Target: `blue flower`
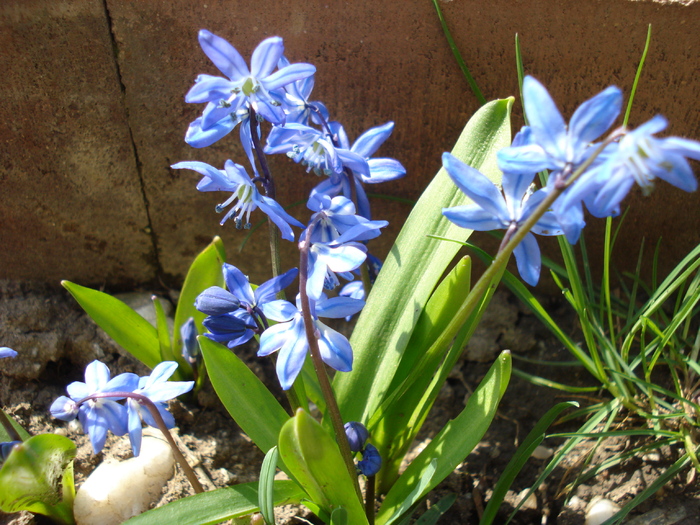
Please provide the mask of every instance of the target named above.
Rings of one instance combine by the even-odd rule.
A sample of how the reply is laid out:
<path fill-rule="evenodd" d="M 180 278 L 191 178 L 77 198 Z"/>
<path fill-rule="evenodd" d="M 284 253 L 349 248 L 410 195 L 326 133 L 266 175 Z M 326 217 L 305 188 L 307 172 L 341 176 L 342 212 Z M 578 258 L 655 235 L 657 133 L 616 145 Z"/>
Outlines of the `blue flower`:
<path fill-rule="evenodd" d="M 221 212 L 236 200 L 238 201 L 226 214 L 219 224 L 223 225 L 232 215 L 237 228 L 250 228 L 250 215 L 256 208 L 260 208 L 277 226 L 280 230 L 283 238 L 290 241 L 294 241 L 294 234 L 290 225 L 304 227 L 301 223 L 288 214 L 274 199 L 261 195 L 257 188 L 248 175 L 244 167 L 227 160 L 223 170 L 219 170 L 203 162 L 193 161 L 180 162 L 170 167 L 174 169 L 189 169 L 205 175 L 198 184 L 197 189 L 202 192 L 213 191 L 223 191 L 232 193 L 231 197 L 217 207 L 217 212 Z"/>
<path fill-rule="evenodd" d="M 124 392 L 133 392 L 138 386 L 139 379 L 135 374 L 129 373 L 121 374 L 111 379 L 109 369 L 105 364 L 98 361 L 94 361 L 85 368 L 85 382 L 74 382 L 67 386 L 67 391 L 70 397 L 61 396 L 52 404 L 50 411 L 55 418 L 67 421 L 73 420 L 77 415 L 84 429 L 88 434 L 95 454 L 99 453 L 104 445 L 108 429 L 118 436 L 124 435 L 127 431 L 127 415 L 126 408 L 116 401 L 123 397 L 97 398 L 83 402 L 88 397 L 97 394 Z"/>
<path fill-rule="evenodd" d="M 9 442 L 0 442 L 0 462 L 4 461 L 8 458 L 10 454 L 15 448 L 17 446 L 22 444 L 22 441 L 13 441 Z"/>
<path fill-rule="evenodd" d="M 209 138 L 216 140 L 232 130 L 240 118 L 237 112 L 250 106 L 263 118 L 274 124 L 280 124 L 286 119 L 281 103 L 284 94 L 283 87 L 290 83 L 315 74 L 315 67 L 309 64 L 296 64 L 283 67 L 274 72 L 284 52 L 283 40 L 279 37 L 271 37 L 260 43 L 253 53 L 250 70 L 238 51 L 228 42 L 206 30 L 200 30 L 199 35 L 199 42 L 205 53 L 226 78 L 207 75 L 200 75 L 184 99 L 191 103 L 208 103 L 200 120 L 192 124 L 198 131 L 188 133 L 188 137 L 197 139 L 191 144 L 198 148 L 202 146 L 201 136 L 208 130 L 216 128 Z"/>
<path fill-rule="evenodd" d="M 371 444 L 367 444 L 362 453 L 363 459 L 359 461 L 357 466 L 359 471 L 366 476 L 373 476 L 377 474 L 381 468 L 382 460 L 379 451 Z"/>
<path fill-rule="evenodd" d="M 311 299 L 318 300 L 322 295 L 324 288 L 332 290 L 340 283 L 335 273 L 339 273 L 345 280 L 353 280 L 351 272 L 360 266 L 366 260 L 366 247 L 362 244 L 355 242 L 345 242 L 342 236 L 332 243 L 313 243 L 309 249 L 308 268 L 307 293 Z"/>
<path fill-rule="evenodd" d="M 320 125 L 329 120 L 329 112 L 323 103 L 319 102 L 309 102 L 308 100 L 314 85 L 314 76 L 312 75 L 288 84 L 285 87 L 285 92 L 283 100 L 283 106 L 286 116 L 286 123 L 296 123 L 307 125 L 311 122 Z M 286 57 L 282 56 L 278 65 L 280 69 L 289 66 L 290 64 Z"/>
<path fill-rule="evenodd" d="M 369 203 L 362 183 L 379 183 L 397 179 L 403 177 L 406 171 L 399 161 L 389 158 L 370 158 L 389 136 L 393 132 L 394 122 L 389 122 L 383 125 L 369 129 L 358 138 L 351 147 L 345 129 L 340 124 L 333 122 L 332 128 L 338 144 L 343 150 L 351 152 L 364 159 L 367 164 L 367 171 L 361 163 L 362 170 L 353 169 L 352 165 L 348 165 L 352 179 L 346 171 L 329 173 L 329 178 L 316 186 L 312 191 L 309 203 L 326 195 L 333 197 L 341 193 L 348 198 L 353 198 L 354 192 L 359 214 L 367 219 L 371 218 Z"/>
<path fill-rule="evenodd" d="M 572 117 L 568 127 L 551 97 L 544 86 L 531 76 L 526 76 L 523 83 L 523 105 L 529 121 L 532 135 L 527 144 L 502 149 L 497 155 L 499 167 L 505 172 L 521 173 L 526 172 L 534 173 L 547 169 L 560 173 L 567 169 L 572 171 L 583 162 L 592 151 L 590 144 L 608 130 L 619 114 L 622 103 L 622 92 L 618 87 L 611 86 L 579 106 Z"/>
<path fill-rule="evenodd" d="M 178 366 L 176 362 L 164 361 L 157 365 L 149 376 L 138 378 L 138 387 L 132 392 L 149 398 L 155 405 L 163 420 L 168 428 L 173 428 L 175 424 L 174 418 L 167 410 L 166 402 L 179 396 L 191 390 L 194 385 L 194 381 L 168 381 L 169 377 L 173 374 Z M 142 434 L 142 421 L 151 426 L 157 426 L 156 422 L 148 409 L 135 398 L 128 398 L 126 404 L 128 415 L 128 430 L 134 456 L 139 456 Z"/>
<path fill-rule="evenodd" d="M 691 192 L 697 190 L 697 181 L 686 157 L 700 160 L 700 143 L 678 137 L 657 138 L 652 135 L 666 129 L 667 120 L 661 116 L 657 116 L 626 134 L 608 157 L 607 161 L 599 166 L 591 176 L 592 180 L 588 188 L 586 205 L 595 216 L 609 216 L 619 210 L 619 204 L 635 183 L 639 185 L 646 196 L 654 187 L 655 178 L 659 178 L 687 192 Z"/>
<path fill-rule="evenodd" d="M 365 241 L 378 237 L 380 233 L 379 229 L 388 226 L 388 221 L 371 221 L 361 216 L 355 214 L 355 206 L 352 201 L 343 196 L 330 197 L 325 195 L 318 199 L 308 201 L 307 205 L 309 209 L 316 212 L 311 218 L 309 222 L 312 228 L 311 237 L 312 242 L 330 243 L 342 237 L 345 241 Z"/>
<path fill-rule="evenodd" d="M 454 182 L 475 204 L 466 205 L 443 209 L 443 215 L 458 226 L 477 231 L 487 231 L 497 229 L 505 229 L 514 232 L 527 218 L 546 196 L 546 189 L 541 189 L 531 194 L 529 190 L 535 174 L 515 175 L 511 173 L 505 173 L 502 181 L 503 193 L 485 176 L 475 169 L 465 164 L 449 153 L 443 153 L 443 165 Z M 540 251 L 535 236 L 529 233 L 513 251 L 522 280 L 533 286 L 538 282 L 541 265 Z M 547 212 L 533 228 L 533 232 L 542 235 L 559 235 L 563 232 L 552 212 Z"/>
<path fill-rule="evenodd" d="M 261 335 L 258 356 L 266 356 L 279 350 L 276 367 L 278 378 L 283 389 L 288 390 L 293 384 L 302 367 L 309 348 L 306 336 L 304 319 L 300 310 L 299 297 L 297 297 L 297 307 L 286 301 L 279 300 L 269 303 L 266 313 L 267 317 L 279 322 L 269 328 Z M 364 301 L 358 301 L 350 298 L 338 297 L 327 299 L 323 296 L 318 302 L 311 301 L 314 330 L 317 334 L 320 353 L 324 362 L 333 369 L 346 372 L 351 370 L 353 358 L 351 346 L 346 337 L 319 321 L 317 317 L 340 318 L 354 314 L 364 306 Z"/>
<path fill-rule="evenodd" d="M 0 358 L 12 357 L 13 358 L 17 356 L 17 352 L 7 347 L 0 347 Z"/>
<path fill-rule="evenodd" d="M 345 167 L 369 175 L 369 168 L 366 160 L 356 153 L 349 150 L 335 146 L 332 137 L 318 130 L 302 124 L 290 123 L 281 126 L 275 126 L 268 135 L 267 144 L 264 149 L 266 154 L 272 154 L 285 153 L 290 158 L 306 167 L 308 172 L 312 170 L 318 175 L 330 175 L 334 173 L 342 173 Z"/>
<path fill-rule="evenodd" d="M 200 294 L 195 301 L 195 308 L 209 316 L 205 319 L 204 324 L 210 331 L 205 336 L 215 341 L 227 344 L 229 348 L 233 348 L 250 340 L 254 335 L 256 327 L 267 322 L 264 318 L 267 304 L 276 300 L 276 294 L 291 284 L 299 273 L 295 267 L 281 275 L 267 281 L 253 290 L 246 276 L 237 267 L 225 263 L 222 267 L 225 282 L 228 290 L 215 286 L 209 288 Z"/>

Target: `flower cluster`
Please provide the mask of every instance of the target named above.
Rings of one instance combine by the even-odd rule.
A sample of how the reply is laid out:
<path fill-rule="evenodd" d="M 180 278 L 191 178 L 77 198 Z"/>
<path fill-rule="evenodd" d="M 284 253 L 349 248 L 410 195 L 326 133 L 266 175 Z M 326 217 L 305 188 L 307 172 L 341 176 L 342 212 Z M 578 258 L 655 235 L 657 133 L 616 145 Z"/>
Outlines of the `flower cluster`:
<path fill-rule="evenodd" d="M 112 378 L 108 367 L 100 361 L 94 361 L 85 368 L 85 382 L 73 382 L 67 386 L 68 397 L 62 396 L 55 400 L 50 409 L 51 414 L 57 419 L 68 421 L 78 418 L 89 436 L 95 453 L 101 452 L 109 429 L 116 435 L 121 436 L 128 432 L 134 455 L 139 456 L 142 434 L 142 421 L 151 426 L 157 426 L 156 420 L 144 404 L 149 401 L 154 405 L 167 428 L 176 426 L 173 417 L 167 410 L 166 402 L 191 390 L 194 385 L 194 381 L 167 381 L 178 366 L 175 362 L 162 362 L 155 367 L 150 376 L 140 377 L 132 373 L 124 373 Z M 125 404 L 117 402 L 126 399 Z"/>
<path fill-rule="evenodd" d="M 600 143 L 595 143 L 612 125 L 620 113 L 623 93 L 613 85 L 582 104 L 575 112 L 567 126 L 549 93 L 536 79 L 527 76 L 523 84 L 523 104 L 530 123 L 517 134 L 511 146 L 497 153 L 498 164 L 503 173 L 502 192 L 482 174 L 445 152 L 442 163 L 456 184 L 475 204 L 444 209 L 443 213 L 449 220 L 462 227 L 480 231 L 506 229 L 504 245 L 535 211 L 545 198 L 554 191 L 564 192 L 537 221 L 530 231 L 539 235 L 565 235 L 571 244 L 576 242 L 584 225 L 584 206 L 596 217 L 616 216 L 620 211 L 620 203 L 636 182 L 646 194 L 650 191 L 656 178 L 662 179 L 686 191 L 696 191 L 697 183 L 686 157 L 700 160 L 700 143 L 676 137 L 658 138 L 653 135 L 665 129 L 667 120 L 658 116 L 634 130 L 617 130 Z M 534 286 L 539 278 L 541 264 L 539 247 L 532 233 L 528 233 L 513 252 L 521 278 Z M 543 170 L 549 170 L 548 183 L 542 188 L 533 190 L 534 175 Z"/>
<path fill-rule="evenodd" d="M 260 209 L 277 226 L 284 240 L 295 240 L 294 227 L 304 228 L 300 235 L 301 267 L 306 284 L 295 304 L 276 298 L 278 294 L 295 280 L 299 272 L 295 269 L 273 278 L 254 290 L 239 268 L 225 264 L 223 270 L 226 288 L 212 287 L 201 294 L 194 305 L 208 316 L 203 323 L 208 332 L 204 336 L 233 348 L 259 336 L 261 357 L 279 351 L 276 370 L 283 389 L 289 389 L 298 375 L 309 348 L 305 327 L 302 295 L 306 296 L 322 359 L 335 370 L 348 371 L 352 368 L 352 351 L 346 338 L 319 321 L 319 317 L 349 318 L 363 307 L 364 290 L 356 278 L 367 257 L 366 242 L 378 236 L 388 222 L 372 220 L 369 201 L 363 185 L 394 180 L 405 175 L 405 168 L 393 158 L 371 158 L 393 132 L 394 122 L 368 129 L 352 145 L 342 124 L 332 120 L 325 104 L 310 99 L 314 83 L 315 68 L 309 64 L 293 64 L 285 57 L 282 39 L 276 36 L 265 40 L 253 51 L 250 69 L 237 50 L 222 38 L 202 29 L 198 37 L 202 49 L 225 77 L 200 75 L 186 96 L 186 102 L 207 103 L 202 115 L 189 126 L 185 141 L 196 147 L 205 147 L 219 140 L 240 124 L 240 138 L 254 174 L 252 179 L 243 166 L 228 160 L 222 170 L 198 161 L 178 162 L 172 168 L 193 170 L 203 176 L 197 187 L 201 191 L 224 191 L 231 195 L 215 208 L 220 213 L 228 208 L 221 224 L 232 218 L 237 228 L 251 228 L 251 212 Z M 307 204 L 312 216 L 305 225 L 287 213 L 276 200 L 274 183 L 265 155 L 284 154 L 323 179 L 311 191 Z M 338 287 L 341 278 L 353 285 L 343 290 L 340 296 L 328 298 L 325 293 Z M 271 128 L 264 142 L 261 122 L 268 122 Z M 270 327 L 269 320 L 278 322 Z"/>

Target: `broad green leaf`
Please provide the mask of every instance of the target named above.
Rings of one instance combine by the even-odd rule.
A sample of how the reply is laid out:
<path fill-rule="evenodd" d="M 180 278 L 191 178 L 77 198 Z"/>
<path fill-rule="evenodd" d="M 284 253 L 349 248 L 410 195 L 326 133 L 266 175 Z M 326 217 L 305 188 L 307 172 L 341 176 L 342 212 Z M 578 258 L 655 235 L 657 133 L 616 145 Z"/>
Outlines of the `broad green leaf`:
<path fill-rule="evenodd" d="M 564 402 L 556 405 L 547 412 L 540 420 L 525 439 L 509 462 L 501 475 L 481 518 L 480 525 L 490 525 L 493 521 L 500 506 L 504 499 L 506 494 L 512 483 L 532 454 L 545 438 L 545 432 L 562 411 L 572 407 L 578 407 L 578 403 L 574 402 Z"/>
<path fill-rule="evenodd" d="M 231 486 L 183 498 L 172 502 L 162 507 L 150 510 L 125 522 L 124 525 L 213 525 L 232 519 L 248 515 L 259 511 L 258 502 L 258 482 Z M 288 480 L 274 481 L 274 505 L 278 506 L 299 503 L 305 495 L 303 491 L 295 482 Z"/>
<path fill-rule="evenodd" d="M 290 417 L 276 399 L 251 370 L 229 349 L 203 336 L 199 336 L 198 339 L 211 381 L 218 396 L 232 417 L 241 428 L 262 451 L 266 453 L 277 444 L 279 433 L 282 426 Z"/>
<path fill-rule="evenodd" d="M 151 369 L 161 362 L 160 353 L 160 344 L 156 330 L 150 323 L 123 302 L 107 294 L 67 281 L 60 282 L 71 294 L 86 312 L 114 341 Z"/>
<path fill-rule="evenodd" d="M 322 425 L 303 410 L 299 409 L 294 417 L 289 419 L 280 432 L 278 448 L 282 459 L 291 473 L 308 494 L 311 500 L 332 516 L 333 509 L 341 507 L 347 511 L 349 523 L 360 525 L 367 523 L 363 507 L 357 496 L 353 482 L 347 474 L 347 470 L 336 441 Z"/>
<path fill-rule="evenodd" d="M 492 277 L 491 284 L 482 291 L 483 296 L 475 300 L 472 308 L 468 307 L 472 294 L 478 295 L 478 291 L 472 290 L 468 296 L 456 300 L 451 309 L 443 313 L 445 327 L 438 332 L 435 339 L 427 348 L 423 349 L 423 356 L 406 381 L 411 386 L 394 401 L 382 405 L 373 416 L 368 427 L 375 443 L 385 460 L 382 469 L 377 477 L 379 492 L 384 493 L 388 492 L 398 476 L 398 471 L 402 460 L 423 424 L 449 374 L 462 353 L 483 315 L 500 280 L 503 268 Z M 393 393 L 387 400 L 393 398 Z"/>
<path fill-rule="evenodd" d="M 377 515 L 376 525 L 386 525 L 397 510 L 429 468 L 432 461 L 437 459 L 437 468 L 429 483 L 422 492 L 421 497 L 425 495 L 450 474 L 458 464 L 465 459 L 482 438 L 491 423 L 503 394 L 509 381 L 511 368 L 511 359 L 509 351 L 503 351 L 478 387 L 470 397 L 463 411 L 454 419 L 447 423 L 443 429 L 413 461 L 395 483 L 387 495 Z"/>
<path fill-rule="evenodd" d="M 76 454 L 76 446 L 69 438 L 53 434 L 41 434 L 30 438 L 14 448 L 0 470 L 0 509 L 8 514 L 24 510 L 45 515 L 60 523 L 73 524 L 72 501 L 74 494 L 72 479 L 72 461 Z"/>
<path fill-rule="evenodd" d="M 198 295 L 206 289 L 212 286 L 224 287 L 222 265 L 225 261 L 225 252 L 222 240 L 217 236 L 195 259 L 188 270 L 178 301 L 174 318 L 174 324 L 172 342 L 173 356 L 183 370 L 190 370 L 190 367 L 181 356 L 180 351 L 182 344 L 180 328 L 190 317 L 194 318 L 198 333 L 203 335 L 206 331 L 202 323 L 207 315 L 195 309 L 194 302 Z"/>
<path fill-rule="evenodd" d="M 268 525 L 275 525 L 274 510 L 274 477 L 276 473 L 277 463 L 279 454 L 276 446 L 270 449 L 267 453 L 262 464 L 259 479 L 259 502 L 260 512 Z"/>
<path fill-rule="evenodd" d="M 19 435 L 23 441 L 27 439 L 31 436 L 25 429 L 10 416 L 0 408 L 0 412 L 8 419 L 10 423 Z M 7 442 L 15 440 L 10 436 L 2 425 L 0 425 L 0 442 Z"/>
<path fill-rule="evenodd" d="M 456 187 L 445 170 L 441 169 L 413 209 L 384 264 L 356 326 L 351 341 L 354 352 L 353 372 L 335 375 L 334 387 L 344 420 L 367 421 L 383 400 L 398 368 L 406 345 L 426 303 L 443 273 L 460 248 L 457 244 L 430 238 L 429 234 L 464 240 L 470 236 L 471 231 L 456 227 L 441 215 L 441 208 L 467 204 L 471 201 Z M 501 174 L 497 167 L 495 155 L 496 151 L 510 144 L 510 130 L 509 117 L 513 98 L 486 103 L 468 122 L 453 151 L 458 158 L 479 170 L 495 182 L 499 182 Z"/>

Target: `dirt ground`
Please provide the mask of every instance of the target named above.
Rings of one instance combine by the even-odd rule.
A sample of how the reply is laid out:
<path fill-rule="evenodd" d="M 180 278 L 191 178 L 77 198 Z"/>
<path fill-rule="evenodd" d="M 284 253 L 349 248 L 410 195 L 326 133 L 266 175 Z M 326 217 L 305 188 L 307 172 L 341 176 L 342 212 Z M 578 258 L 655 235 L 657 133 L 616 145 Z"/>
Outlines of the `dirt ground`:
<path fill-rule="evenodd" d="M 13 347 L 21 357 L 0 362 L 0 401 L 4 409 L 33 434 L 54 430 L 76 441 L 79 450 L 75 465 L 77 487 L 105 457 L 127 458 L 131 454 L 127 437 L 109 437 L 104 452 L 94 456 L 87 438 L 76 423 L 68 424 L 52 419 L 47 409 L 71 381 L 82 380 L 84 366 L 96 357 L 107 363 L 114 374 L 129 371 L 144 374 L 148 371 L 125 354 L 85 317 L 66 292 L 42 286 L 4 282 L 0 284 L 0 345 Z M 509 348 L 515 357 L 514 366 L 532 374 L 573 385 L 590 385 L 585 374 L 576 367 L 556 367 L 522 362 L 518 357 L 539 361 L 568 361 L 572 360 L 546 330 L 506 292 L 499 292 L 465 355 L 447 381 L 426 424 L 416 441 L 416 448 L 426 444 L 450 418 L 456 417 L 500 350 Z M 543 414 L 559 401 L 575 400 L 583 405 L 596 401 L 596 395 L 577 398 L 513 377 L 492 425 L 473 453 L 428 497 L 421 511 L 451 493 L 458 495 L 455 503 L 438 523 L 453 524 L 476 524 L 492 489 L 519 444 Z M 585 482 L 568 495 L 564 487 L 576 477 L 593 441 L 585 442 L 572 452 L 528 503 L 511 521 L 514 525 L 584 525 L 586 505 L 596 496 L 606 497 L 623 506 L 657 477 L 672 461 L 677 451 L 663 448 L 659 453 L 631 459 Z M 256 480 L 263 455 L 234 424 L 210 388 L 203 389 L 197 400 L 171 402 L 171 408 L 179 427 L 179 436 L 208 488 Z M 630 514 L 642 517 L 640 523 L 659 525 L 688 525 L 698 523 L 700 514 L 700 491 L 690 472 L 684 472 Z M 504 523 L 523 491 L 530 487 L 547 462 L 532 457 L 515 481 L 495 523 Z M 253 347 L 239 350 L 252 369 L 282 398 L 270 362 L 256 358 Z M 157 506 L 192 493 L 183 474 L 177 470 Z M 593 462 L 601 462 L 633 444 L 625 440 L 606 440 L 596 451 Z M 550 301 L 548 311 L 573 335 L 576 328 L 565 305 Z M 45 524 L 42 519 L 25 513 L 0 516 L 0 524 Z M 303 523 L 297 516 L 313 520 L 303 509 L 287 509 L 278 515 L 278 523 Z M 545 454 L 555 452 L 564 440 L 548 439 L 543 444 Z M 574 431 L 581 421 L 555 425 L 551 432 Z"/>

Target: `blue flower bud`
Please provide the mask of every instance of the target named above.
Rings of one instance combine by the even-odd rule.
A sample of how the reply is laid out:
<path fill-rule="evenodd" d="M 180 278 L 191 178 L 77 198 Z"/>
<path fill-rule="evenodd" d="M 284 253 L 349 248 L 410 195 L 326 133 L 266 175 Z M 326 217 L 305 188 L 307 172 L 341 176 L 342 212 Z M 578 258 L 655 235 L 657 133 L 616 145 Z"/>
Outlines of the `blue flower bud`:
<path fill-rule="evenodd" d="M 10 442 L 4 442 L 0 443 L 0 461 L 4 461 L 8 458 L 14 447 L 21 444 L 21 441 L 12 441 Z"/>
<path fill-rule="evenodd" d="M 369 433 L 365 426 L 358 422 L 352 421 L 344 425 L 345 432 L 352 452 L 358 452 L 364 449 L 365 443 L 369 436 Z"/>
<path fill-rule="evenodd" d="M 357 463 L 358 468 L 361 473 L 366 476 L 373 476 L 377 474 L 381 468 L 382 460 L 378 450 L 372 444 L 367 444 L 365 449 L 362 455 L 363 459 Z"/>

